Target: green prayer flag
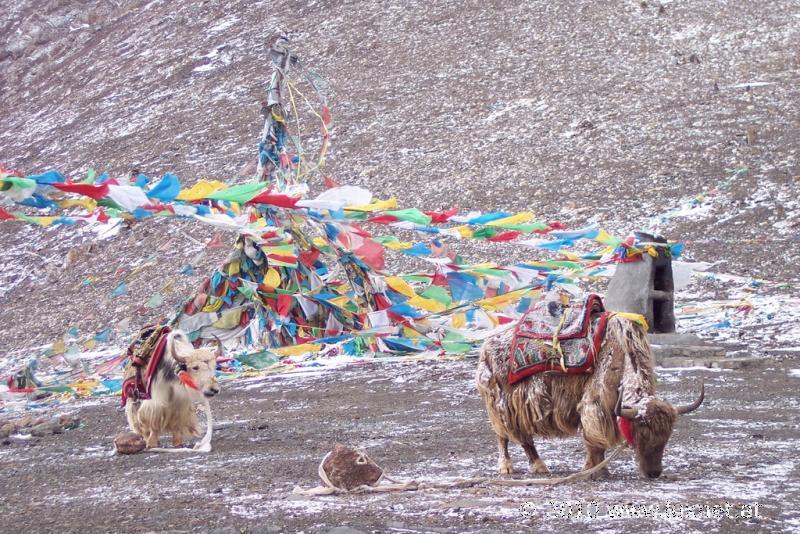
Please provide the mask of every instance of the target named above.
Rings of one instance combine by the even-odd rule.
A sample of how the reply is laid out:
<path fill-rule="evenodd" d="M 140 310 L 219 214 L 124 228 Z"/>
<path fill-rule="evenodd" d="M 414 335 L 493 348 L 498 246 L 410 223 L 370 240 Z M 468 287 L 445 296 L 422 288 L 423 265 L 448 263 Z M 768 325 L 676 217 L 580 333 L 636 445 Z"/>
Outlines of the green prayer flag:
<path fill-rule="evenodd" d="M 397 217 L 400 220 L 412 222 L 421 225 L 427 225 L 431 223 L 432 218 L 415 208 L 409 208 L 409 209 L 386 211 L 385 214 Z"/>
<path fill-rule="evenodd" d="M 208 196 L 209 199 L 222 200 L 235 202 L 243 204 L 252 199 L 269 186 L 267 182 L 252 182 L 233 186 L 227 189 L 215 192 Z"/>

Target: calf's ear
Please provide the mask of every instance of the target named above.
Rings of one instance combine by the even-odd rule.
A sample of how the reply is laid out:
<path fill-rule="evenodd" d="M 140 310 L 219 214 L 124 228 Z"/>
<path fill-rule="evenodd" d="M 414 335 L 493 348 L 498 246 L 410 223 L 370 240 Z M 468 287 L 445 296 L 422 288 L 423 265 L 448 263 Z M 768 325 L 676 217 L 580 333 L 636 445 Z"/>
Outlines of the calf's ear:
<path fill-rule="evenodd" d="M 218 358 L 220 358 L 224 359 L 225 357 L 225 351 L 224 346 L 222 342 L 219 338 L 218 336 L 214 335 L 214 337 L 216 341 L 217 348 L 217 352 L 216 354 Z"/>

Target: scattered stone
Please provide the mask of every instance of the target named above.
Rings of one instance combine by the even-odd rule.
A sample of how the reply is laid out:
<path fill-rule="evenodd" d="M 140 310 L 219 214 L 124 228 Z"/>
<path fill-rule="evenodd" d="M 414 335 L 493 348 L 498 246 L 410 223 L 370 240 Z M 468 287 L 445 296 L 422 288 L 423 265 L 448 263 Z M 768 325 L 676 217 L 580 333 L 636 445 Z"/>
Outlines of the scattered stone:
<path fill-rule="evenodd" d="M 340 527 L 335 527 L 328 530 L 326 534 L 365 534 L 364 531 L 347 526 L 338 526 Z"/>
<path fill-rule="evenodd" d="M 59 419 L 60 424 L 64 427 L 65 430 L 70 430 L 78 428 L 80 425 L 80 418 L 75 416 L 69 415 L 62 415 Z"/>
<path fill-rule="evenodd" d="M 336 487 L 350 490 L 362 485 L 375 485 L 382 475 L 382 470 L 363 452 L 337 443 L 324 462 L 322 467 L 330 482 Z"/>
<path fill-rule="evenodd" d="M 113 441 L 115 449 L 119 454 L 135 454 L 145 449 L 146 443 L 144 439 L 141 435 L 131 432 L 121 432 L 116 435 Z"/>
<path fill-rule="evenodd" d="M 30 434 L 37 437 L 41 437 L 53 434 L 60 434 L 64 432 L 64 427 L 60 423 L 58 419 L 54 419 L 38 424 L 30 428 Z"/>
<path fill-rule="evenodd" d="M 745 132 L 746 140 L 748 145 L 754 145 L 756 142 L 756 131 L 755 127 L 749 126 L 751 127 L 747 127 Z"/>
<path fill-rule="evenodd" d="M 33 425 L 34 421 L 33 416 L 25 416 L 12 422 L 15 427 L 15 432 Z"/>
<path fill-rule="evenodd" d="M 734 370 L 763 368 L 768 360 L 755 358 L 746 358 L 727 358 L 712 362 L 710 367 L 722 369 L 730 369 Z"/>

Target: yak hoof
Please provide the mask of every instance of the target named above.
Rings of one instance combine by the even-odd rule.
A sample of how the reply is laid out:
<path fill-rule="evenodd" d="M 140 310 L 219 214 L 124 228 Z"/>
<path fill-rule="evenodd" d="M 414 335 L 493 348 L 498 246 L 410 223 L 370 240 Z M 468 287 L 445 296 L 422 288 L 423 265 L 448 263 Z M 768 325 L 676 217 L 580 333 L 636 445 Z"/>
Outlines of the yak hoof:
<path fill-rule="evenodd" d="M 602 469 L 594 473 L 590 476 L 591 480 L 602 480 L 606 479 L 610 477 L 610 472 L 607 467 Z"/>
<path fill-rule="evenodd" d="M 513 468 L 512 464 L 510 460 L 501 460 L 499 463 L 499 470 L 500 474 L 504 475 L 513 474 Z"/>
<path fill-rule="evenodd" d="M 530 473 L 537 474 L 549 474 L 550 472 L 549 470 L 541 459 L 537 459 L 534 463 L 529 464 L 529 469 Z"/>

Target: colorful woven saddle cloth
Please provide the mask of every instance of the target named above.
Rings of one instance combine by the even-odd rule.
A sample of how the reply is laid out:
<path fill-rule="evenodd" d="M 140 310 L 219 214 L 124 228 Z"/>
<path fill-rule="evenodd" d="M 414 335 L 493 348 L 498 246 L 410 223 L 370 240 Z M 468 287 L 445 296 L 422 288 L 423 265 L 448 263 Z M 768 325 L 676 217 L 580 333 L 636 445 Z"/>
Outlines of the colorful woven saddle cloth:
<path fill-rule="evenodd" d="M 150 399 L 151 386 L 156 371 L 166 348 L 167 336 L 171 329 L 166 326 L 150 325 L 143 328 L 129 347 L 127 353 L 127 363 L 123 375 L 123 383 L 121 395 L 122 407 L 131 397 L 135 401 Z"/>
<path fill-rule="evenodd" d="M 595 294 L 589 294 L 582 301 L 544 300 L 537 303 L 525 314 L 515 328 L 511 346 L 508 383 L 512 384 L 530 375 L 542 372 L 569 374 L 591 374 L 594 369 L 594 360 L 601 346 L 607 318 L 601 298 Z"/>

